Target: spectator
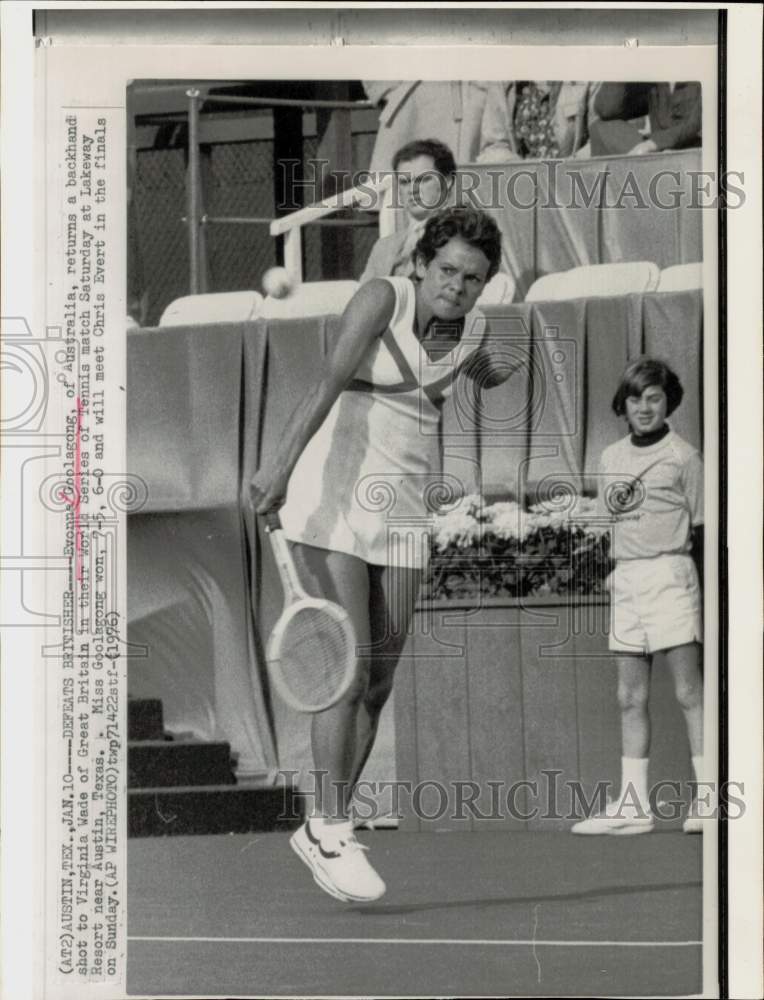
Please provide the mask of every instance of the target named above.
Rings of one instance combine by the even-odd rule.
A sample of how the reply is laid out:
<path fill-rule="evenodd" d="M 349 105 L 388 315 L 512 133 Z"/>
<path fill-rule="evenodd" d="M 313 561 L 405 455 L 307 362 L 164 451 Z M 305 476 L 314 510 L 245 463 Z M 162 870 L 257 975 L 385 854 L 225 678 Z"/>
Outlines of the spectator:
<path fill-rule="evenodd" d="M 410 277 L 414 270 L 412 252 L 422 234 L 426 222 L 430 215 L 448 204 L 456 171 L 456 164 L 451 150 L 441 142 L 433 139 L 411 141 L 395 153 L 392 165 L 398 175 L 396 179 L 399 204 L 406 208 L 409 224 L 406 228 L 377 240 L 373 247 L 360 281 L 364 282 L 372 278 L 396 275 Z"/>
<path fill-rule="evenodd" d="M 595 110 L 599 120 L 591 126 L 592 155 L 626 154 L 637 155 L 658 151 L 695 147 L 701 145 L 701 84 L 691 82 L 671 82 L 667 83 L 603 83 L 595 98 Z M 649 137 L 645 135 L 633 120 L 645 115 L 649 117 Z"/>
<path fill-rule="evenodd" d="M 481 120 L 488 82 L 484 81 L 364 81 L 364 88 L 369 99 L 380 107 L 379 127 L 369 170 L 375 174 L 393 169 L 394 152 L 421 135 L 432 135 L 451 148 L 458 163 L 473 162 L 477 154 Z"/>
<path fill-rule="evenodd" d="M 586 143 L 590 84 L 583 82 L 524 81 L 506 81 L 492 84 L 488 88 L 481 126 L 479 162 L 487 163 L 529 158 L 554 158 L 571 156 Z"/>
<path fill-rule="evenodd" d="M 582 835 L 604 834 L 627 835 L 651 832 L 655 826 L 648 786 L 648 761 L 650 742 L 649 690 L 654 654 L 663 653 L 661 667 L 670 673 L 685 717 L 694 772 L 699 786 L 707 779 L 703 755 L 703 687 L 701 667 L 701 581 L 703 530 L 703 464 L 698 451 L 678 436 L 665 421 L 681 403 L 683 392 L 678 376 L 662 361 L 641 356 L 627 366 L 612 402 L 614 413 L 627 419 L 630 435 L 606 448 L 601 459 L 598 501 L 601 510 L 612 522 L 611 554 L 616 562 L 611 578 L 610 650 L 615 652 L 622 741 L 621 793 L 605 809 L 576 824 L 571 832 Z M 683 826 L 686 833 L 702 832 L 702 820 L 713 814 L 706 797 L 707 788 L 699 790 Z"/>

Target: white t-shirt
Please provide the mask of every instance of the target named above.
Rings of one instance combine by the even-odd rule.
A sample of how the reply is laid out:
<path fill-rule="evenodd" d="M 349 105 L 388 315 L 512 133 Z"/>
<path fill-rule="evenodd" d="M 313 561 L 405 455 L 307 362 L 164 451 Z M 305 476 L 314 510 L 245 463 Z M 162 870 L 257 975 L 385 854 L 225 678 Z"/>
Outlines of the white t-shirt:
<path fill-rule="evenodd" d="M 636 447 L 628 436 L 605 449 L 601 460 L 598 481 L 598 505 L 600 513 L 609 518 L 613 525 L 611 556 L 617 560 L 649 558 L 664 554 L 688 553 L 691 547 L 691 528 L 703 523 L 703 462 L 697 450 L 670 430 L 667 435 L 655 444 L 644 447 Z"/>

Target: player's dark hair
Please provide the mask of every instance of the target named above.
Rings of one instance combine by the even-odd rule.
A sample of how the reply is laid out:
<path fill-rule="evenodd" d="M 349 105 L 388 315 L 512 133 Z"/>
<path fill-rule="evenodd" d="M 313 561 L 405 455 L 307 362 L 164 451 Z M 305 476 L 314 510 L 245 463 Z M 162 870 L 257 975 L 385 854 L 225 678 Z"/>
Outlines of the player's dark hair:
<path fill-rule="evenodd" d="M 667 400 L 667 416 L 674 412 L 680 404 L 683 397 L 683 388 L 678 377 L 668 364 L 659 359 L 647 356 L 641 356 L 629 362 L 623 374 L 612 402 L 612 408 L 616 415 L 621 416 L 625 415 L 627 397 L 640 397 L 648 386 L 659 386 L 665 393 Z"/>
<path fill-rule="evenodd" d="M 435 170 L 448 180 L 452 179 L 456 172 L 456 163 L 452 152 L 448 146 L 436 139 L 426 139 L 422 140 L 415 140 L 406 144 L 395 153 L 392 162 L 393 170 L 397 170 L 400 163 L 410 161 L 420 156 L 427 156 L 433 159 Z"/>
<path fill-rule="evenodd" d="M 426 265 L 433 260 L 437 251 L 455 237 L 482 251 L 489 262 L 488 281 L 498 272 L 501 258 L 501 234 L 495 221 L 485 213 L 470 207 L 452 207 L 437 212 L 428 219 L 423 233 L 416 246 L 413 254 L 414 258 L 421 257 Z"/>

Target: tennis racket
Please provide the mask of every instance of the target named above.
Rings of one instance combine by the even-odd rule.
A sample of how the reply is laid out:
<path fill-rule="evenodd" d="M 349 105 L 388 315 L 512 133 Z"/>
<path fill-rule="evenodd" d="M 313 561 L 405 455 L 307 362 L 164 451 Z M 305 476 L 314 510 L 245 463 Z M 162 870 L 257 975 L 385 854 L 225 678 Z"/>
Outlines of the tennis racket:
<path fill-rule="evenodd" d="M 328 600 L 312 598 L 303 590 L 277 511 L 265 515 L 265 523 L 284 592 L 284 608 L 267 642 L 266 657 L 271 678 L 281 698 L 295 710 L 308 713 L 320 712 L 337 703 L 349 689 L 356 676 L 356 636 L 351 620 L 344 608 Z"/>

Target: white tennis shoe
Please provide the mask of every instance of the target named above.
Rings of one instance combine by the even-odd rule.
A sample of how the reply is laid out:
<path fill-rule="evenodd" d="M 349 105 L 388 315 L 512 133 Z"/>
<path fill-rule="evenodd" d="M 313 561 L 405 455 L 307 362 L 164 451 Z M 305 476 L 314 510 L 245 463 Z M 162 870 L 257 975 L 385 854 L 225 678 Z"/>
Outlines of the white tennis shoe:
<path fill-rule="evenodd" d="M 621 836 L 634 835 L 651 832 L 655 826 L 655 817 L 649 809 L 640 807 L 631 802 L 624 802 L 620 799 L 607 803 L 605 810 L 575 824 L 571 829 L 572 833 L 582 835 L 608 835 Z"/>
<path fill-rule="evenodd" d="M 344 902 L 368 902 L 380 898 L 386 890 L 385 884 L 365 857 L 366 847 L 356 841 L 351 822 L 336 824 L 321 824 L 320 828 L 312 828 L 309 819 L 290 838 L 291 847 L 312 871 L 315 882 L 327 893 Z"/>

